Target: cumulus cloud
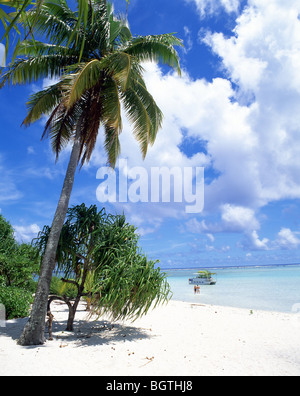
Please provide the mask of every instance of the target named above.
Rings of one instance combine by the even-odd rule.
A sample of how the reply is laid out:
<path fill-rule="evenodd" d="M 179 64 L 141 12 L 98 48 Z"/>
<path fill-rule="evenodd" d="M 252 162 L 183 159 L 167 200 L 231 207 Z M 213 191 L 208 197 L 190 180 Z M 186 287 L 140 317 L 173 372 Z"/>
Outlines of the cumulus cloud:
<path fill-rule="evenodd" d="M 13 227 L 15 231 L 15 237 L 17 241 L 27 243 L 31 242 L 33 238 L 35 238 L 40 231 L 41 231 L 39 226 L 36 224 L 32 224 L 28 226 L 13 226 Z"/>
<path fill-rule="evenodd" d="M 270 248 L 269 239 L 267 238 L 260 239 L 256 230 L 252 230 L 245 233 L 245 237 L 239 245 L 245 250 L 255 251 L 264 250 L 269 250 Z"/>
<path fill-rule="evenodd" d="M 300 9 L 299 2 L 292 0 L 288 2 L 283 2 L 279 0 L 250 0 L 248 6 L 238 18 L 233 32 L 233 36 L 229 38 L 220 33 L 209 33 L 206 37 L 207 42 L 222 59 L 225 69 L 229 72 L 230 78 L 242 88 L 257 90 L 268 86 L 271 81 L 276 84 L 271 89 L 286 83 L 289 88 L 296 88 L 293 83 L 294 78 L 299 82 L 299 76 L 295 69 L 299 66 L 299 43 L 300 23 L 298 16 Z M 291 73 L 286 74 L 288 68 Z"/>
<path fill-rule="evenodd" d="M 282 228 L 278 233 L 274 240 L 270 240 L 267 238 L 260 239 L 258 235 L 257 231 L 253 230 L 252 232 L 246 232 L 244 238 L 239 245 L 245 250 L 251 251 L 266 250 L 291 250 L 298 249 L 300 245 L 300 240 L 297 235 L 298 233 L 294 232 L 288 228 Z"/>
<path fill-rule="evenodd" d="M 262 204 L 278 199 L 299 197 L 300 191 L 300 166 L 293 160 L 299 156 L 298 148 L 300 141 L 300 115 L 298 110 L 300 105 L 299 73 L 300 57 L 300 21 L 298 17 L 300 10 L 299 2 L 291 1 L 287 3 L 276 0 L 260 1 L 252 0 L 237 21 L 234 36 L 229 38 L 217 33 L 207 35 L 207 42 L 215 53 L 219 55 L 230 79 L 238 85 L 240 96 L 251 93 L 254 102 L 249 108 L 247 124 L 251 131 L 251 135 L 256 141 L 255 150 L 251 154 L 250 166 L 256 170 L 256 185 L 259 189 L 258 193 Z"/>
<path fill-rule="evenodd" d="M 241 1 L 239 0 L 186 0 L 187 2 L 191 2 L 195 3 L 196 6 L 199 13 L 201 17 L 203 17 L 208 14 L 212 14 L 217 12 L 217 11 L 221 9 L 228 13 L 234 13 L 238 12 Z"/>
<path fill-rule="evenodd" d="M 227 231 L 236 232 L 242 232 L 246 230 L 255 230 L 259 228 L 259 223 L 255 217 L 255 213 L 252 209 L 239 206 L 234 206 L 229 204 L 225 204 L 222 208 L 222 220 L 225 227 Z"/>
<path fill-rule="evenodd" d="M 300 240 L 293 231 L 292 231 L 288 228 L 282 228 L 278 234 L 277 240 L 275 242 L 280 248 L 285 249 L 295 249 L 299 247 L 300 245 Z"/>
<path fill-rule="evenodd" d="M 195 218 L 190 219 L 186 223 L 187 231 L 195 233 L 205 233 L 207 236 L 218 233 L 249 233 L 260 228 L 259 222 L 256 218 L 254 210 L 246 207 L 230 205 L 231 204 L 226 204 L 221 207 L 220 212 L 220 220 L 214 222 L 210 221 L 202 220 L 200 221 Z"/>
<path fill-rule="evenodd" d="M 121 136 L 122 152 L 121 156 L 128 159 L 129 166 L 142 166 L 149 170 L 153 166 L 205 167 L 206 176 L 204 217 L 186 218 L 182 208 L 164 207 L 147 208 L 144 212 L 145 221 L 149 212 L 149 222 L 155 212 L 164 218 L 170 216 L 184 219 L 189 230 L 210 234 L 221 232 L 239 232 L 245 235 L 249 248 L 267 249 L 270 245 L 268 239 L 257 235 L 260 227 L 256 214 L 268 203 L 285 199 L 300 198 L 300 163 L 294 159 L 299 158 L 300 136 L 300 73 L 300 21 L 298 17 L 300 10 L 299 2 L 292 0 L 286 3 L 279 0 L 251 0 L 236 20 L 236 26 L 230 38 L 218 32 L 210 32 L 205 35 L 205 42 L 220 59 L 226 78 L 216 78 L 209 82 L 204 79 L 193 79 L 184 71 L 181 78 L 172 73 L 164 75 L 159 67 L 153 64 L 145 64 L 147 85 L 164 114 L 164 123 L 154 146 L 150 148 L 144 162 L 138 146 L 133 139 L 130 126 L 124 117 L 124 130 Z M 215 2 L 198 0 L 199 10 L 212 10 L 214 4 L 222 7 L 229 12 L 238 10 L 240 1 L 221 1 Z M 91 162 L 95 166 L 99 166 L 106 162 L 102 138 L 100 138 Z M 183 142 L 205 143 L 205 149 L 188 155 L 182 148 Z M 208 219 L 212 213 L 215 217 L 214 221 Z M 149 225 L 147 230 L 156 228 Z"/>

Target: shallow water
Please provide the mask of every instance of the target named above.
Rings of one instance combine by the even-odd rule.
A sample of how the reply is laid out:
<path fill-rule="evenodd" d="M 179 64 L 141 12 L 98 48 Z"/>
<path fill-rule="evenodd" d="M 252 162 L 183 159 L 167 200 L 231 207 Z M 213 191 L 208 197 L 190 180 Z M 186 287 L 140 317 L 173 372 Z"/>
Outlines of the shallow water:
<path fill-rule="evenodd" d="M 218 274 L 214 276 L 217 281 L 216 285 L 206 286 L 200 286 L 200 294 L 194 294 L 194 287 L 188 283 L 188 279 L 194 276 L 197 270 L 193 269 L 175 270 L 168 270 L 164 271 L 168 274 L 168 281 L 171 287 L 173 294 L 172 299 L 188 302 L 245 308 L 251 310 L 263 310 L 283 312 L 291 312 L 300 302 L 300 265 L 291 265 L 287 266 L 253 267 L 219 268 L 210 270 Z"/>

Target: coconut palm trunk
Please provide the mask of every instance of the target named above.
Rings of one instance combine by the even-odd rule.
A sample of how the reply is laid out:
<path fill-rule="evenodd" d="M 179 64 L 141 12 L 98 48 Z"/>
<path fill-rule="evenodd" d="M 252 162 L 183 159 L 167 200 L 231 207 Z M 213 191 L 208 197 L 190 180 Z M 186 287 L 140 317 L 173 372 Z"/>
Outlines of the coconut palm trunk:
<path fill-rule="evenodd" d="M 81 144 L 80 135 L 80 126 L 79 124 L 76 134 L 63 186 L 53 221 L 41 267 L 37 289 L 30 317 L 24 328 L 21 336 L 18 341 L 18 344 L 24 346 L 44 344 L 45 340 L 44 334 L 45 330 L 45 322 L 47 311 L 47 306 L 49 291 L 52 275 L 56 262 L 56 253 L 62 228 L 64 223 L 74 182 L 76 169 L 79 161 Z"/>

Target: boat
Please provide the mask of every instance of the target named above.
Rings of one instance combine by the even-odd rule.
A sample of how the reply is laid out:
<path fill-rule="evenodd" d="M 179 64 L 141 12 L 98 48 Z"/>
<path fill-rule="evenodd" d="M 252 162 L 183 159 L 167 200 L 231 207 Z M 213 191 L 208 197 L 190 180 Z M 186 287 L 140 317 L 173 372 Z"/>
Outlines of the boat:
<path fill-rule="evenodd" d="M 200 270 L 194 275 L 198 275 L 196 277 L 192 278 L 189 279 L 189 284 L 192 285 L 215 285 L 216 283 L 216 279 L 212 278 L 212 275 L 217 275 L 214 273 L 209 272 L 211 271 L 205 270 Z"/>

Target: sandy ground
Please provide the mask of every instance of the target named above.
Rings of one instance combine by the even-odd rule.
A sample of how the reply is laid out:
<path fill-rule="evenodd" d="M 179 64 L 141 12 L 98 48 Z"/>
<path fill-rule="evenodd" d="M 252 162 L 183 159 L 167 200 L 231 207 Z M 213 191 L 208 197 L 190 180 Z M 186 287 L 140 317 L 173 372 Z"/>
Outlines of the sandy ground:
<path fill-rule="evenodd" d="M 97 321 L 86 320 L 85 306 L 81 305 L 76 317 L 74 333 L 64 332 L 67 316 L 65 305 L 53 303 L 51 308 L 55 318 L 53 327 L 54 333 L 54 341 L 47 341 L 44 346 L 22 347 L 17 345 L 17 340 L 27 319 L 7 321 L 5 327 L 0 328 L 0 375 L 38 375 L 46 375 L 57 376 L 61 375 L 138 376 L 263 376 L 300 376 L 300 324 L 299 315 L 259 311 L 252 312 L 242 309 L 195 304 L 172 301 L 167 305 L 157 308 L 135 322 L 119 322 L 113 323 L 103 318 Z"/>

